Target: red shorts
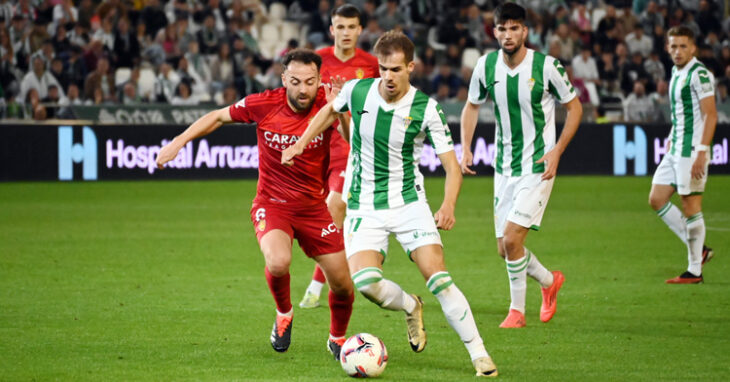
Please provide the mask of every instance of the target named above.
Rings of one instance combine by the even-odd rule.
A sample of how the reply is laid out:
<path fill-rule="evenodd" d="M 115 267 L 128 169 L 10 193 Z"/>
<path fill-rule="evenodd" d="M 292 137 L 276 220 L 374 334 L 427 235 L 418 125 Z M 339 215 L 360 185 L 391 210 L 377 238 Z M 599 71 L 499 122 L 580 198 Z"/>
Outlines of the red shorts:
<path fill-rule="evenodd" d="M 327 178 L 328 188 L 330 192 L 342 193 L 345 179 L 346 163 L 345 165 L 336 167 L 330 166 L 327 173 Z"/>
<path fill-rule="evenodd" d="M 250 213 L 258 241 L 268 232 L 277 229 L 286 232 L 292 239 L 296 238 L 301 248 L 308 257 L 315 257 L 319 255 L 335 253 L 344 250 L 343 236 L 340 230 L 336 228 L 325 203 L 321 203 L 313 206 L 291 208 L 291 206 L 268 203 L 253 203 Z"/>

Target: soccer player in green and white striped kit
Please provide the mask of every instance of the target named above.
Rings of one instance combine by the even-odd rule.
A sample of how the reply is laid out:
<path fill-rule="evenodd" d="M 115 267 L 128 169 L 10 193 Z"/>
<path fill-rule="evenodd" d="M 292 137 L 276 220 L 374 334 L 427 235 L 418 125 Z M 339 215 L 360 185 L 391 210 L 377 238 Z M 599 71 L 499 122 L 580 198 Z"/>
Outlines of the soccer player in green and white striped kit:
<path fill-rule="evenodd" d="M 543 298 L 540 316 L 541 321 L 548 322 L 556 312 L 557 294 L 565 278 L 559 270 L 551 272 L 540 263 L 534 253 L 523 246 L 530 229 L 538 230 L 552 189 L 560 157 L 577 130 L 582 113 L 582 107 L 563 67 L 557 59 L 527 48 L 524 43 L 528 33 L 525 8 L 513 3 L 506 3 L 495 9 L 495 35 L 502 49 L 480 57 L 474 69 L 469 89 L 469 96 L 462 112 L 461 123 L 463 155 L 461 167 L 464 174 L 473 174 L 471 145 L 478 116 L 478 107 L 489 98 L 493 101 L 496 120 L 495 140 L 497 147 L 494 188 L 495 228 L 499 253 L 505 260 L 510 285 L 511 303 L 509 313 L 499 327 L 506 328 L 517 328 L 525 326 L 526 276 L 531 276 L 541 284 Z M 557 144 L 555 138 L 554 98 L 562 103 L 568 111 L 563 130 Z"/>
<path fill-rule="evenodd" d="M 690 284 L 703 282 L 702 266 L 714 256 L 712 250 L 704 245 L 705 235 L 705 226 L 701 208 L 702 197 L 707 179 L 709 159 L 709 149 L 716 126 L 717 116 L 712 73 L 694 57 L 696 47 L 692 30 L 684 26 L 676 26 L 668 31 L 668 50 L 674 64 L 669 93 L 671 109 L 672 123 L 668 153 L 664 156 L 653 177 L 649 200 L 650 205 L 675 234 L 688 246 L 688 269 L 679 276 L 665 281 L 671 284 Z M 679 194 L 684 214 L 669 200 L 675 191 Z"/>
<path fill-rule="evenodd" d="M 421 272 L 429 289 L 439 302 L 448 322 L 460 337 L 470 355 L 477 376 L 494 377 L 499 374 L 485 348 L 466 298 L 457 287 L 445 267 L 443 250 L 438 228 L 450 230 L 455 222 L 454 211 L 462 177 L 445 116 L 436 101 L 410 85 L 409 76 L 415 65 L 413 61 L 414 45 L 402 32 L 389 31 L 380 37 L 374 47 L 381 78 L 353 80 L 346 83 L 335 99 L 319 111 L 299 140 L 282 153 L 282 164 L 292 164 L 295 156 L 299 155 L 310 141 L 334 121 L 339 114 L 351 111 L 351 145 L 343 194 L 347 204 L 344 232 L 346 252 L 351 275 L 356 287 L 364 296 L 384 309 L 405 312 L 410 346 L 418 353 L 426 346 L 426 334 L 423 324 L 423 303 L 420 297 L 407 293 L 396 283 L 383 277 L 383 264 L 387 253 L 389 236 L 392 232 Z M 426 201 L 423 177 L 417 168 L 424 140 L 428 136 L 446 172 L 444 199 L 438 211 L 433 216 Z"/>

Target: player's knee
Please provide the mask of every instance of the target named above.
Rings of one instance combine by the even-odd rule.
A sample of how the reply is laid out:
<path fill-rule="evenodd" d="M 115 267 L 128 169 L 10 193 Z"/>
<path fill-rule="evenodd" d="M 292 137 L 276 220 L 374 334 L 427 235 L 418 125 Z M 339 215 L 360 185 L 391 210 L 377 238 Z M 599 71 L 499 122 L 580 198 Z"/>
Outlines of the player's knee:
<path fill-rule="evenodd" d="M 290 260 L 283 258 L 279 258 L 267 256 L 266 261 L 266 266 L 271 274 L 278 277 L 287 274 L 289 271 L 290 264 Z"/>
<path fill-rule="evenodd" d="M 503 251 L 505 252 L 500 254 L 504 257 L 518 252 L 522 249 L 523 245 L 521 241 L 518 238 L 511 235 L 505 235 L 503 240 L 504 246 Z"/>
<path fill-rule="evenodd" d="M 335 295 L 342 296 L 348 296 L 353 293 L 354 288 L 352 281 L 348 276 L 344 278 L 340 278 L 328 279 L 330 289 Z"/>
<path fill-rule="evenodd" d="M 650 194 L 649 197 L 648 202 L 652 209 L 656 211 L 660 209 L 667 202 L 657 197 L 653 194 Z"/>

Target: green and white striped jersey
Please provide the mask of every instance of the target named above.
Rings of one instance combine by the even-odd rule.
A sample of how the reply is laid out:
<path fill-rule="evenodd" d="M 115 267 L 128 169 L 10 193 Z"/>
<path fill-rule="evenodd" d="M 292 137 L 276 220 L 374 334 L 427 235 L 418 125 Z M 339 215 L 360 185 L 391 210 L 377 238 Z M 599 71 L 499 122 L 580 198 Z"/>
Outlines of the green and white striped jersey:
<path fill-rule="evenodd" d="M 480 57 L 474 69 L 469 87 L 468 100 L 474 104 L 482 104 L 489 98 L 493 100 L 496 120 L 495 135 L 497 150 L 494 166 L 496 172 L 506 176 L 518 176 L 544 172 L 545 168 L 544 163 L 536 163 L 545 153 L 554 147 L 556 138 L 554 110 L 555 110 L 554 97 L 562 103 L 570 102 L 577 95 L 567 76 L 563 67 L 557 59 L 529 49 L 522 62 L 512 70 L 505 64 L 501 49 Z"/>
<path fill-rule="evenodd" d="M 714 78 L 711 72 L 696 58 L 692 58 L 681 70 L 673 66 L 669 93 L 671 109 L 672 126 L 669 137 L 671 142 L 670 154 L 690 158 L 693 146 L 701 143 L 704 127 L 704 119 L 701 114 L 700 103 L 701 99 L 714 95 Z"/>
<path fill-rule="evenodd" d="M 418 168 L 419 161 L 425 137 L 428 136 L 437 155 L 453 150 L 453 141 L 443 112 L 437 102 L 424 93 L 411 86 L 408 92 L 398 102 L 388 104 L 380 95 L 378 89 L 381 79 L 370 79 L 350 80 L 343 87 L 333 102 L 334 109 L 340 112 L 351 111 L 351 146 L 347 168 L 343 195 L 347 195 L 347 208 L 358 210 L 378 210 L 398 207 L 419 200 L 426 201 L 423 177 Z"/>

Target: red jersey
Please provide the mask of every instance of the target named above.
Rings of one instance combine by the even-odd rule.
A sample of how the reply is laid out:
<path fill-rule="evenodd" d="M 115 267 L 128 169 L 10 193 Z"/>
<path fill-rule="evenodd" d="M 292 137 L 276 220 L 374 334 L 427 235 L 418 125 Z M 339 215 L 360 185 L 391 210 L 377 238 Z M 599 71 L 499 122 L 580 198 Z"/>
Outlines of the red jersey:
<path fill-rule="evenodd" d="M 301 155 L 296 158 L 292 167 L 281 165 L 281 152 L 297 141 L 306 129 L 309 122 L 326 103 L 324 88 L 320 87 L 313 105 L 309 111 L 296 113 L 289 107 L 285 88 L 281 87 L 261 93 L 251 94 L 228 108 L 233 121 L 248 123 L 257 122 L 257 139 L 259 163 L 259 176 L 254 203 L 285 203 L 292 206 L 308 206 L 318 203 L 323 203 L 326 197 L 325 190 L 325 175 L 328 169 L 330 140 L 333 129 L 329 128 L 324 132 L 313 139 Z"/>
<path fill-rule="evenodd" d="M 369 78 L 375 78 L 379 77 L 379 65 L 376 57 L 358 48 L 355 49 L 355 56 L 344 62 L 335 56 L 334 50 L 334 46 L 319 49 L 317 52 L 322 58 L 322 65 L 320 70 L 322 82 L 329 83 L 331 77 L 335 77 L 338 75 L 346 80 Z M 333 167 L 346 167 L 347 157 L 350 149 L 348 144 L 339 133 L 334 133 L 332 137 L 330 160 Z"/>

